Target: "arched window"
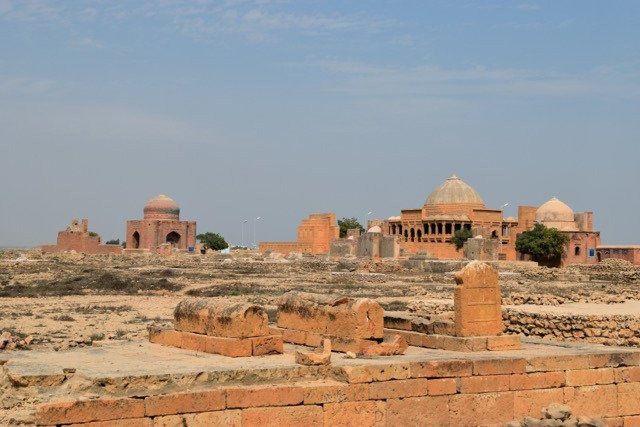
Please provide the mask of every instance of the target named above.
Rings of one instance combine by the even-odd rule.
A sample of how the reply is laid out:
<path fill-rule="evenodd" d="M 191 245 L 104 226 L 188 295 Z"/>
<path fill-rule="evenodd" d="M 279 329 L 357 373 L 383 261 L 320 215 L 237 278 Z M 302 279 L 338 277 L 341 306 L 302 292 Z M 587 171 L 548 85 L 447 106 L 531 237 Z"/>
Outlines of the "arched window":
<path fill-rule="evenodd" d="M 134 249 L 138 249 L 140 246 L 140 236 L 138 231 L 135 231 L 132 236 L 132 246 Z"/>
<path fill-rule="evenodd" d="M 174 246 L 178 246 L 180 242 L 181 237 L 179 233 L 173 231 L 169 233 L 168 233 L 166 237 L 166 243 L 170 243 Z"/>
<path fill-rule="evenodd" d="M 580 246 L 575 246 L 574 250 L 574 254 L 575 256 L 579 256 L 581 252 Z"/>
<path fill-rule="evenodd" d="M 411 228 L 410 233 L 411 238 L 411 242 L 414 242 L 415 240 L 415 232 L 414 228 Z"/>
<path fill-rule="evenodd" d="M 391 226 L 391 234 L 395 235 L 396 233 L 396 225 L 394 224 L 392 225 Z"/>
<path fill-rule="evenodd" d="M 408 241 L 408 233 L 406 229 L 404 231 L 404 236 L 405 242 Z"/>
<path fill-rule="evenodd" d="M 422 237 L 422 231 L 419 229 L 418 228 L 417 235 L 417 241 L 420 242 Z"/>

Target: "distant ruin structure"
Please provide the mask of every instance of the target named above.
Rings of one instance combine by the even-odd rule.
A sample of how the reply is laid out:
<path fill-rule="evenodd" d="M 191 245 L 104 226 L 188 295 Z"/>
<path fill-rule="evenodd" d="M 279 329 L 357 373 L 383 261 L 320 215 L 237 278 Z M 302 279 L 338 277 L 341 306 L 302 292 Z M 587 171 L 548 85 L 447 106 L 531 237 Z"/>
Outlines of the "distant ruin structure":
<path fill-rule="evenodd" d="M 302 220 L 298 228 L 298 237 L 296 242 L 259 242 L 259 252 L 264 253 L 268 251 L 287 255 L 293 252 L 309 253 L 315 255 L 329 253 L 331 241 L 339 238 L 339 227 L 337 224 L 335 213 L 313 213 L 307 218 Z"/>
<path fill-rule="evenodd" d="M 196 221 L 180 221 L 180 206 L 167 195 L 158 195 L 147 202 L 144 207 L 144 218 L 140 220 L 133 220 L 127 221 L 126 240 L 126 250 L 141 250 L 169 254 L 174 250 L 186 250 L 193 251 L 196 244 Z"/>
<path fill-rule="evenodd" d="M 107 245 L 101 243 L 101 238 L 98 234 L 89 232 L 88 227 L 88 219 L 83 219 L 80 221 L 77 219 L 73 219 L 68 227 L 58 233 L 57 242 L 55 245 L 47 245 L 41 246 L 41 250 L 46 253 L 54 253 L 59 252 L 72 251 L 89 254 L 118 254 L 122 253 L 122 247 L 119 245 Z"/>

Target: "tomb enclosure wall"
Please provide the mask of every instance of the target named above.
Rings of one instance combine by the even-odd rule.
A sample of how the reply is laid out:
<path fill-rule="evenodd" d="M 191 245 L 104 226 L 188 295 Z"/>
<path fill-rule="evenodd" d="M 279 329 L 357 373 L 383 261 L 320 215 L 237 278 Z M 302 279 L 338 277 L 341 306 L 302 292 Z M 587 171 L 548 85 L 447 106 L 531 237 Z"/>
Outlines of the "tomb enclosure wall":
<path fill-rule="evenodd" d="M 93 399 L 55 401 L 39 405 L 35 413 L 37 425 L 112 426 L 184 426 L 195 427 L 215 425 L 254 426 L 281 426 L 294 425 L 317 426 L 356 425 L 361 427 L 409 425 L 416 426 L 476 426 L 499 425 L 529 416 L 540 417 L 542 409 L 553 403 L 569 404 L 575 415 L 603 418 L 608 425 L 637 425 L 640 421 L 640 370 L 638 352 L 620 354 L 591 353 L 557 356 L 546 354 L 529 358 L 501 356 L 490 359 L 446 359 L 381 363 L 354 363 L 339 367 L 326 367 L 309 369 L 306 377 L 282 383 L 226 384 L 165 393 L 149 390 L 136 393 L 136 397 L 112 396 Z"/>

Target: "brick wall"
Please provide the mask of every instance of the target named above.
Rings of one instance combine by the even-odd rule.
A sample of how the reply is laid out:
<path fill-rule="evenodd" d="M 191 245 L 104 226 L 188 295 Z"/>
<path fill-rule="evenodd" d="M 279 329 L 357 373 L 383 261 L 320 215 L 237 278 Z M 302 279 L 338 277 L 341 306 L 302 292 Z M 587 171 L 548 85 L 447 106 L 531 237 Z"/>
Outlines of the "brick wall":
<path fill-rule="evenodd" d="M 527 416 L 539 417 L 542 409 L 553 402 L 569 404 L 576 415 L 603 417 L 610 425 L 639 425 L 640 415 L 640 352 L 551 355 L 543 353 L 527 358 L 510 357 L 504 353 L 491 359 L 410 361 L 384 364 L 353 364 L 333 368 L 333 378 L 287 384 L 230 385 L 211 389 L 186 391 L 162 395 L 138 395 L 134 398 L 107 398 L 46 403 L 37 407 L 36 416 L 38 425 L 135 426 L 208 426 L 212 425 L 261 426 L 328 426 L 351 425 L 364 426 L 426 425 L 450 426 L 469 425 L 498 425 Z"/>

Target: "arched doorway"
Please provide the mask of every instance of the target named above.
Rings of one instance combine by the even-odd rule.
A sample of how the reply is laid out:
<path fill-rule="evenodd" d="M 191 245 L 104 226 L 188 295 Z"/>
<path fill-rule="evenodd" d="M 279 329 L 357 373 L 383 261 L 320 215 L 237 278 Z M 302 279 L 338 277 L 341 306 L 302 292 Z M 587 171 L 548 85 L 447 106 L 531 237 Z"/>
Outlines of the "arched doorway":
<path fill-rule="evenodd" d="M 166 235 L 166 243 L 170 243 L 173 246 L 178 246 L 180 242 L 181 237 L 179 233 L 173 231 Z"/>
<path fill-rule="evenodd" d="M 134 249 L 138 249 L 140 245 L 140 236 L 138 231 L 135 231 L 132 236 L 132 246 Z"/>
<path fill-rule="evenodd" d="M 410 232 L 411 242 L 414 242 L 415 240 L 415 229 L 413 228 L 411 228 Z"/>
<path fill-rule="evenodd" d="M 601 252 L 597 252 L 597 261 L 600 262 L 602 261 L 602 257 Z"/>

